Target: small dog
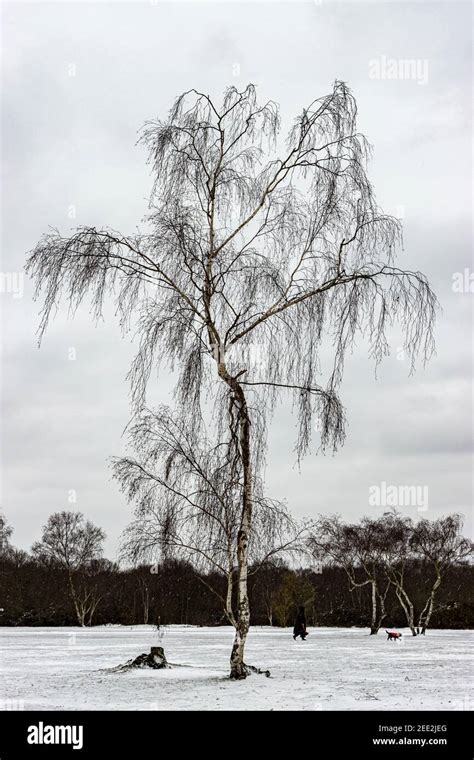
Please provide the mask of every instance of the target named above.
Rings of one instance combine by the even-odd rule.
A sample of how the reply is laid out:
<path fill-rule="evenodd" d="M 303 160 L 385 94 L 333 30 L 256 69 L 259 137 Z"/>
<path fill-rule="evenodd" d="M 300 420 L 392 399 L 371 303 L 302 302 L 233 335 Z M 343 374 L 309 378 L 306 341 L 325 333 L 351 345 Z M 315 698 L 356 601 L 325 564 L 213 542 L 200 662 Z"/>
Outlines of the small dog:
<path fill-rule="evenodd" d="M 386 629 L 387 636 L 387 640 L 392 641 L 396 641 L 402 637 L 402 633 L 391 631 L 387 631 Z"/>

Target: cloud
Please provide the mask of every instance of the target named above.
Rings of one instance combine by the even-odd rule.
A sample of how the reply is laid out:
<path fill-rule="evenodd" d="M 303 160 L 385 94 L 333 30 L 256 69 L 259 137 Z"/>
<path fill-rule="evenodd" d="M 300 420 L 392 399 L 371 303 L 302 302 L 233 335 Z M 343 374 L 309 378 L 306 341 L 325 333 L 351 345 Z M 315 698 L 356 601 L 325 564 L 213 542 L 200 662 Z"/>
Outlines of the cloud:
<path fill-rule="evenodd" d="M 336 456 L 308 456 L 299 474 L 294 466 L 295 421 L 285 407 L 276 414 L 271 428 L 267 478 L 269 494 L 283 495 L 298 515 L 336 510 L 351 519 L 368 511 L 368 486 L 382 482 L 429 484 L 432 516 L 458 509 L 470 512 L 472 493 L 470 445 L 472 441 L 471 357 L 472 294 L 454 294 L 451 275 L 470 265 L 470 168 L 468 104 L 470 100 L 469 5 L 439 3 L 427 10 L 419 4 L 258 3 L 134 4 L 6 4 L 4 18 L 2 141 L 7 191 L 3 193 L 2 270 L 19 271 L 27 253 L 50 224 L 65 231 L 79 224 L 105 224 L 126 232 L 133 231 L 145 212 L 150 180 L 143 149 L 133 145 L 143 120 L 166 114 L 176 94 L 194 86 L 218 96 L 226 86 L 256 82 L 261 98 L 280 102 L 285 129 L 302 106 L 330 90 L 334 78 L 347 79 L 358 100 L 361 127 L 375 147 L 371 173 L 382 207 L 404 216 L 406 236 L 401 265 L 427 272 L 444 304 L 438 331 L 438 354 L 429 366 L 410 377 L 406 363 L 396 359 L 397 333 L 392 335 L 395 354 L 380 368 L 377 381 L 362 342 L 348 361 L 342 394 L 349 418 L 348 442 Z M 0 294 L 3 323 L 2 392 L 2 507 L 14 526 L 17 545 L 29 548 L 51 511 L 67 507 L 69 489 L 78 490 L 76 507 L 108 532 L 108 556 L 115 554 L 119 533 L 131 515 L 109 474 L 106 458 L 126 447 L 121 434 L 130 414 L 125 377 L 134 349 L 129 337 L 122 340 L 110 309 L 105 323 L 93 328 L 85 307 L 73 322 L 60 309 L 40 351 L 35 344 L 38 304 L 33 304 L 31 283 L 26 283 L 25 298 L 14 301 L 8 294 Z M 369 59 L 381 55 L 428 60 L 429 80 L 423 88 L 414 81 L 370 80 Z M 169 400 L 173 380 L 165 373 L 151 385 L 153 401 Z M 77 360 L 67 359 L 70 347 L 77 349 Z"/>

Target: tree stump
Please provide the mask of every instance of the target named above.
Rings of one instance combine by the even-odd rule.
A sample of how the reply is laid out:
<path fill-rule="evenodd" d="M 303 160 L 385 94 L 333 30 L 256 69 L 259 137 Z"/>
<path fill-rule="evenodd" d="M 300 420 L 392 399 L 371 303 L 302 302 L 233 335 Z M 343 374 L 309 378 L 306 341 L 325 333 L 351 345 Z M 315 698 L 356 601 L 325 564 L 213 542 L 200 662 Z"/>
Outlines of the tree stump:
<path fill-rule="evenodd" d="M 153 646 L 151 648 L 149 657 L 153 658 L 156 663 L 158 663 L 158 667 L 170 667 L 166 659 L 163 647 L 159 646 Z"/>
<path fill-rule="evenodd" d="M 121 665 L 114 669 L 122 671 L 134 668 L 143 668 L 148 667 L 154 669 L 160 669 L 171 668 L 171 666 L 166 659 L 163 647 L 157 646 L 152 646 L 150 652 L 151 653 L 144 653 L 128 661 L 123 665 Z"/>

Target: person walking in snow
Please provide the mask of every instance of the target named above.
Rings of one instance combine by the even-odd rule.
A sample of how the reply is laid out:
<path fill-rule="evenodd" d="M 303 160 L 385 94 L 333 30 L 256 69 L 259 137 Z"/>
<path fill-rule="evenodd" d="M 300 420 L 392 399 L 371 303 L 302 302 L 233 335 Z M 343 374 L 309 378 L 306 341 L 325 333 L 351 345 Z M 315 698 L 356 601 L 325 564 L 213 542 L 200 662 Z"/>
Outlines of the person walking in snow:
<path fill-rule="evenodd" d="M 295 641 L 298 636 L 304 641 L 308 633 L 306 629 L 306 623 L 305 610 L 303 606 L 298 607 L 298 611 L 294 626 L 293 633 L 293 637 Z"/>

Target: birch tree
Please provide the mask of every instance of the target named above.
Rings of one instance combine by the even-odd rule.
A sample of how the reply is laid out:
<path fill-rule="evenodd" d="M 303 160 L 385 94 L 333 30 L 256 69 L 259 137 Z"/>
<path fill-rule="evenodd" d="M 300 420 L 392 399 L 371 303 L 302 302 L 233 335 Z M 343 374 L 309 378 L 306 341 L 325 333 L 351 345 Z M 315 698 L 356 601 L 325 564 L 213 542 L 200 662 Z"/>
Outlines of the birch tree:
<path fill-rule="evenodd" d="M 426 565 L 434 570 L 434 578 L 424 606 L 419 615 L 417 626 L 423 636 L 427 632 L 434 608 L 435 599 L 447 569 L 473 556 L 473 543 L 462 536 L 463 517 L 457 513 L 432 521 L 423 518 L 414 526 L 411 544 L 417 555 L 423 560 Z"/>
<path fill-rule="evenodd" d="M 380 527 L 380 551 L 386 576 L 392 585 L 398 600 L 404 612 L 407 624 L 413 636 L 417 635 L 415 623 L 415 607 L 406 584 L 407 571 L 413 563 L 416 557 L 412 541 L 413 535 L 413 522 L 411 518 L 403 516 L 396 512 L 388 512 L 379 518 L 378 522 Z"/>
<path fill-rule="evenodd" d="M 369 581 L 371 588 L 371 605 L 372 609 L 370 635 L 377 634 L 386 616 L 385 603 L 391 584 L 384 574 L 384 535 L 379 521 L 363 516 L 356 532 L 354 539 L 356 557 Z"/>
<path fill-rule="evenodd" d="M 309 539 L 309 543 L 313 556 L 343 568 L 349 581 L 351 591 L 370 585 L 371 599 L 371 612 L 370 635 L 377 634 L 386 615 L 385 603 L 391 582 L 385 577 L 383 561 L 383 543 L 380 539 L 380 528 L 378 521 L 365 517 L 357 524 L 344 524 L 338 516 L 322 517 L 313 528 Z"/>
<path fill-rule="evenodd" d="M 311 102 L 296 118 L 284 144 L 280 139 L 280 108 L 272 101 L 259 105 L 253 84 L 241 91 L 228 87 L 220 106 L 208 95 L 193 89 L 179 96 L 166 119 L 147 122 L 141 138 L 147 149 L 154 178 L 145 230 L 128 235 L 105 228 L 83 227 L 66 236 L 54 229 L 42 238 L 30 256 L 27 268 L 43 298 L 40 338 L 63 295 L 73 313 L 90 294 L 94 318 L 101 318 L 104 300 L 114 291 L 122 329 L 137 326 L 138 353 L 130 371 L 133 413 L 138 413 L 146 403 L 146 390 L 153 368 L 166 362 L 175 371 L 177 408 L 184 424 L 198 438 L 205 418 L 204 400 L 212 412 L 218 441 L 229 431 L 238 455 L 239 477 L 237 551 L 238 561 L 236 631 L 231 660 L 231 676 L 245 678 L 244 649 L 250 621 L 247 581 L 250 544 L 254 527 L 255 488 L 265 462 L 267 429 L 276 403 L 292 397 L 298 418 L 296 455 L 299 460 L 308 452 L 315 426 L 318 447 L 335 449 L 345 440 L 344 410 L 338 394 L 346 354 L 359 333 L 367 337 L 375 363 L 389 352 L 387 329 L 398 320 L 404 333 L 404 348 L 413 368 L 417 355 L 426 360 L 432 355 L 436 299 L 425 276 L 417 270 L 399 268 L 395 258 L 402 239 L 400 222 L 380 210 L 366 171 L 371 146 L 357 128 L 356 101 L 345 83 L 337 80 L 329 94 Z M 325 379 L 319 361 L 323 336 L 332 344 L 334 359 Z"/>
<path fill-rule="evenodd" d="M 42 540 L 32 545 L 32 554 L 38 560 L 44 562 L 50 562 L 66 569 L 70 595 L 73 604 L 79 626 L 91 625 L 94 614 L 100 601 L 100 597 L 97 587 L 94 583 L 94 563 L 102 557 L 102 546 L 105 536 L 102 529 L 93 525 L 90 521 L 85 521 L 83 514 L 63 511 L 51 515 L 43 529 Z"/>

